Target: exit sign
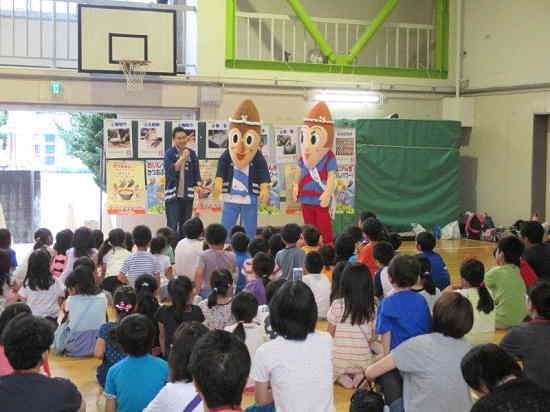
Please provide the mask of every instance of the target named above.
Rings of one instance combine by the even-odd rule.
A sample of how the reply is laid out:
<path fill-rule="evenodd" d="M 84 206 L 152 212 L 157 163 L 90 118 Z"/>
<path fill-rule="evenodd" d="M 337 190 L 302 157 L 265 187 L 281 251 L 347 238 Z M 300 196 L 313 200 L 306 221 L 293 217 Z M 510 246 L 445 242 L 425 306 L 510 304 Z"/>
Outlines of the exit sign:
<path fill-rule="evenodd" d="M 51 81 L 50 83 L 50 87 L 49 87 L 51 94 L 56 96 L 61 94 L 63 90 L 62 83 L 57 81 Z"/>

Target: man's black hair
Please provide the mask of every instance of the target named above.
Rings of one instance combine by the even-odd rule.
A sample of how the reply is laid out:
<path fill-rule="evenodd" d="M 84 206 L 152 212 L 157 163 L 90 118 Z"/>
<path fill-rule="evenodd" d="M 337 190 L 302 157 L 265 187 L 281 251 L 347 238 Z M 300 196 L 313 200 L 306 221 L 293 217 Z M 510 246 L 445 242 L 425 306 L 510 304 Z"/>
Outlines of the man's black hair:
<path fill-rule="evenodd" d="M 215 330 L 209 332 L 197 342 L 190 358 L 189 369 L 206 405 L 210 409 L 222 407 L 229 407 L 240 408 L 244 389 L 251 369 L 251 359 L 246 345 L 235 335 L 223 330 Z"/>

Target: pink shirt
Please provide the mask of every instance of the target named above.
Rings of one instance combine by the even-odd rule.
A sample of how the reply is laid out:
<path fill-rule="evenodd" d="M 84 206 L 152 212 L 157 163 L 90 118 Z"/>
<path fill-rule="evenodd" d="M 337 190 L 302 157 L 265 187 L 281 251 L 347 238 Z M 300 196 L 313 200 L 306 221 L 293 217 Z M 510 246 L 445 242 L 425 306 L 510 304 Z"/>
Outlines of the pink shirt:
<path fill-rule="evenodd" d="M 0 376 L 8 375 L 14 372 L 14 371 L 5 354 L 3 345 L 0 345 Z M 46 361 L 43 365 L 43 369 L 45 373 L 49 376 L 51 376 L 51 374 L 48 361 L 46 359 Z"/>

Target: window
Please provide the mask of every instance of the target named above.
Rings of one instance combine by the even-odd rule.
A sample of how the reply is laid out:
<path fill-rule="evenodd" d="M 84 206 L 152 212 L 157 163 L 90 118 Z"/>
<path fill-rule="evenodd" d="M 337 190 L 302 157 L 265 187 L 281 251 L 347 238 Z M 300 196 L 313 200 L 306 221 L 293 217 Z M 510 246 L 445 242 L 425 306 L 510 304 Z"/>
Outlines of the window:
<path fill-rule="evenodd" d="M 50 143 L 56 142 L 55 141 L 56 136 L 53 134 L 44 134 L 45 142 Z"/>
<path fill-rule="evenodd" d="M 51 154 L 55 153 L 55 145 L 46 145 L 45 147 L 45 151 L 47 154 Z"/>
<path fill-rule="evenodd" d="M 34 146 L 34 150 L 35 154 L 40 154 L 41 150 L 40 151 L 41 147 L 39 144 L 35 144 Z"/>
<path fill-rule="evenodd" d="M 45 160 L 45 164 L 48 165 L 54 165 L 55 163 L 55 156 L 51 155 L 47 156 L 46 156 Z"/>

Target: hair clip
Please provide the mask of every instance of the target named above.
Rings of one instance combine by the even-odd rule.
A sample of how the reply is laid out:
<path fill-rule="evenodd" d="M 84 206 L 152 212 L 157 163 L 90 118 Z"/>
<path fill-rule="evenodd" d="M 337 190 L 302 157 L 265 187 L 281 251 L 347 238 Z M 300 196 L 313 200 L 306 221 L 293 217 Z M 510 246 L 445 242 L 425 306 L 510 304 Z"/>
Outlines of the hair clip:
<path fill-rule="evenodd" d="M 115 305 L 116 308 L 120 310 L 125 312 L 129 312 L 132 310 L 133 306 L 134 305 L 128 304 L 124 304 L 124 302 L 120 302 L 119 304 Z"/>
<path fill-rule="evenodd" d="M 144 282 L 143 281 L 142 286 L 150 287 L 150 284 L 148 282 Z"/>

